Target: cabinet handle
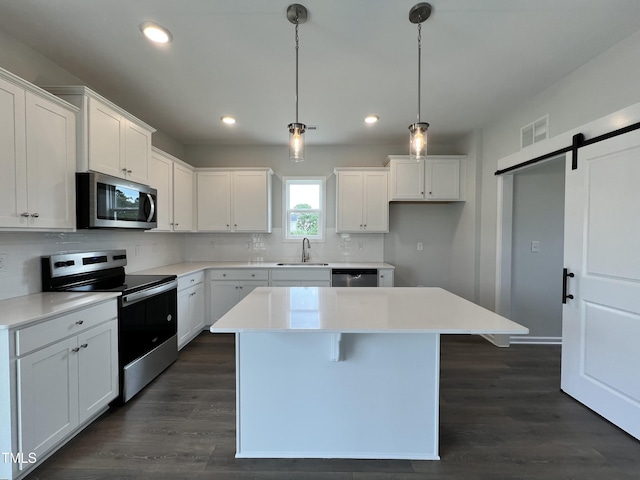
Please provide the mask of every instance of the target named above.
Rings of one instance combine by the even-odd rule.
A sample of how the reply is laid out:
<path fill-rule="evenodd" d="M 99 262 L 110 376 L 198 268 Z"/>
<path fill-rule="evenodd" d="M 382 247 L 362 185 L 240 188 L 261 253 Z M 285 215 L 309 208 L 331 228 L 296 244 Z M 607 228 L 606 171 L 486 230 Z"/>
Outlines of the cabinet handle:
<path fill-rule="evenodd" d="M 127 172 L 128 174 L 132 174 L 132 170 L 127 170 Z"/>
<path fill-rule="evenodd" d="M 82 343 L 80 347 L 83 348 L 87 348 L 88 346 L 88 344 L 86 343 L 83 344 Z"/>
<path fill-rule="evenodd" d="M 255 277 L 255 274 L 250 275 L 253 277 Z"/>
<path fill-rule="evenodd" d="M 222 274 L 223 277 L 226 277 L 226 274 Z"/>
<path fill-rule="evenodd" d="M 76 347 L 74 348 L 73 348 L 70 350 L 74 353 L 77 353 L 80 349 Z"/>
<path fill-rule="evenodd" d="M 364 228 L 368 227 L 366 226 L 368 225 L 364 224 Z"/>
<path fill-rule="evenodd" d="M 179 223 L 178 223 L 173 224 L 177 227 L 178 225 L 179 227 Z"/>
<path fill-rule="evenodd" d="M 30 215 L 32 216 L 30 217 L 37 218 L 39 217 L 39 213 L 34 213 Z"/>
<path fill-rule="evenodd" d="M 380 278 L 384 278 L 384 275 L 380 275 Z"/>
<path fill-rule="evenodd" d="M 30 214 L 27 212 L 24 212 L 20 214 L 22 217 L 29 217 Z"/>
<path fill-rule="evenodd" d="M 432 195 L 432 192 L 430 190 L 429 195 Z"/>
<path fill-rule="evenodd" d="M 191 279 L 190 281 L 192 284 L 195 280 L 196 279 Z"/>
<path fill-rule="evenodd" d="M 234 224 L 234 227 L 237 227 L 237 224 Z"/>
<path fill-rule="evenodd" d="M 75 322 L 77 325 L 81 325 L 85 322 L 83 320 L 79 320 Z"/>
<path fill-rule="evenodd" d="M 127 169 L 126 168 L 122 168 L 122 172 L 125 173 L 127 172 Z"/>
<path fill-rule="evenodd" d="M 243 289 L 243 286 L 239 286 L 240 289 Z"/>

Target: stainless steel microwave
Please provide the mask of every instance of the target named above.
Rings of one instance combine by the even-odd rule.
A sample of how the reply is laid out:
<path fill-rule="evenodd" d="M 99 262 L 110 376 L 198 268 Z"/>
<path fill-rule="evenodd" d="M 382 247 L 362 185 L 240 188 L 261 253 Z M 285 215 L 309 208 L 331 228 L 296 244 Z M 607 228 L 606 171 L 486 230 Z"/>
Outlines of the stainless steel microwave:
<path fill-rule="evenodd" d="M 157 227 L 157 192 L 154 188 L 141 184 L 95 172 L 87 172 L 85 173 L 76 173 L 76 216 L 78 229 L 111 228 L 150 229 Z"/>

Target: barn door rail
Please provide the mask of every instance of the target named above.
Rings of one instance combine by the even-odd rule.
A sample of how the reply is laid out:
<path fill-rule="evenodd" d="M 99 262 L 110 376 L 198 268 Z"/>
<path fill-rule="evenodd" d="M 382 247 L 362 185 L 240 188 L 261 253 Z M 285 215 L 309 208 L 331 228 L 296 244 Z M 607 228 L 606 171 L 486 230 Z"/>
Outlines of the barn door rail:
<path fill-rule="evenodd" d="M 587 140 L 582 133 L 575 134 L 572 139 L 572 145 L 554 151 L 497 171 L 493 175 L 502 175 L 521 168 L 538 163 L 545 160 L 561 155 L 568 152 L 573 152 L 572 166 L 572 170 L 578 169 L 578 149 L 590 145 L 636 130 L 640 129 L 640 122 L 605 133 Z"/>

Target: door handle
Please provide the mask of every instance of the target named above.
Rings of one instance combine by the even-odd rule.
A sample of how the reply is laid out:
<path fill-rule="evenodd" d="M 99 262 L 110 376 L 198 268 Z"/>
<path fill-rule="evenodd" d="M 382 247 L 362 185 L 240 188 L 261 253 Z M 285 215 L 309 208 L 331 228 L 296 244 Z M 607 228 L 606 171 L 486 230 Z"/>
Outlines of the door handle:
<path fill-rule="evenodd" d="M 569 272 L 567 268 L 563 268 L 563 282 L 562 303 L 566 305 L 568 299 L 572 300 L 575 297 L 571 294 L 567 294 L 567 290 L 568 278 L 572 278 L 575 277 L 574 273 Z"/>

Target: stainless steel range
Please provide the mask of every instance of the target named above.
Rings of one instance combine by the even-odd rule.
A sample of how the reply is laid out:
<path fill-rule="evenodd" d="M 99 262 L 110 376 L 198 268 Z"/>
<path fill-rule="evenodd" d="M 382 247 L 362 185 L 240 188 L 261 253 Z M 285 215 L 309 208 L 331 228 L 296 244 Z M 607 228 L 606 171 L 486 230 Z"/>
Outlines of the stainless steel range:
<path fill-rule="evenodd" d="M 118 325 L 120 381 L 120 402 L 124 403 L 130 399 L 177 359 L 177 279 L 175 275 L 125 275 L 127 259 L 125 250 L 109 250 L 105 251 L 65 253 L 42 257 L 42 291 L 103 291 L 122 292 L 118 299 Z"/>

